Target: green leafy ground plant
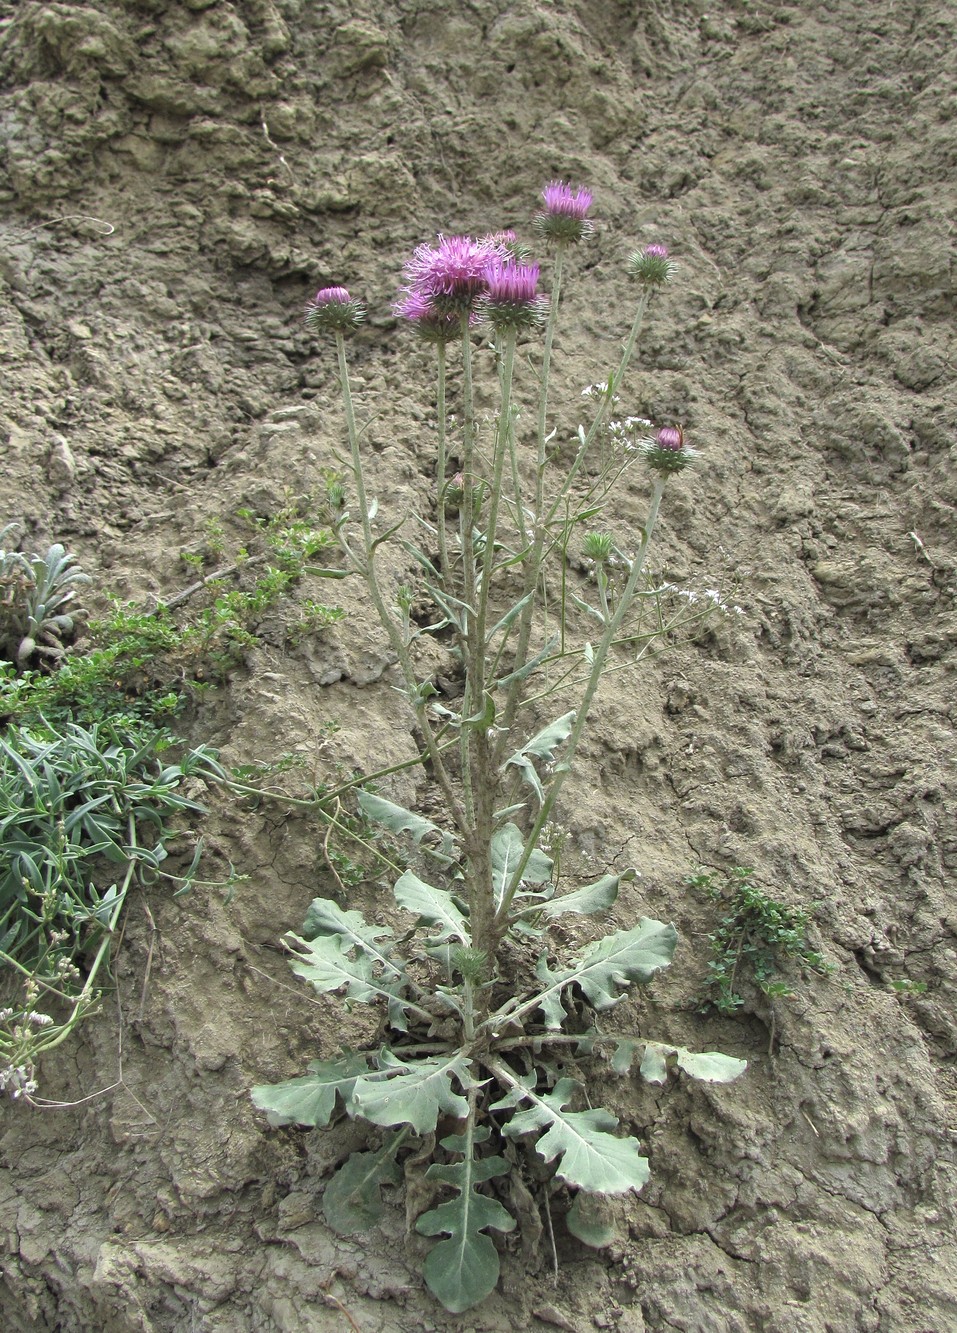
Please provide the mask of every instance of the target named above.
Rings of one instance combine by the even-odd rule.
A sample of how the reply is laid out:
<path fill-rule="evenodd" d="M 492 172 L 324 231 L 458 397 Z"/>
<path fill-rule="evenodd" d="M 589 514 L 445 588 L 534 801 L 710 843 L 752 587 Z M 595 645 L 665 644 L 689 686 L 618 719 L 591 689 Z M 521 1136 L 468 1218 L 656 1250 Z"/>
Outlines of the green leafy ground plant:
<path fill-rule="evenodd" d="M 0 1092 L 31 1099 L 36 1091 L 36 1067 L 41 1055 L 62 1043 L 99 1001 L 110 946 L 130 888 L 166 876 L 184 892 L 196 876 L 200 845 L 187 871 L 174 877 L 164 869 L 173 816 L 204 809 L 182 791 L 189 778 L 219 779 L 225 776 L 211 751 L 196 748 L 176 763 L 162 756 L 170 739 L 153 726 L 122 718 L 113 723 L 65 724 L 60 728 L 11 726 L 0 739 Z"/>
<path fill-rule="evenodd" d="M 641 1190 L 650 1169 L 638 1141 L 590 1099 L 582 1071 L 596 1058 L 607 1069 L 662 1085 L 674 1071 L 711 1082 L 730 1082 L 745 1063 L 714 1051 L 696 1055 L 614 1022 L 616 1007 L 631 986 L 646 984 L 671 962 L 678 938 L 673 926 L 651 917 L 591 939 L 565 958 L 551 932 L 607 913 L 634 872 L 607 872 L 591 883 L 559 892 L 553 856 L 562 786 L 576 761 L 592 703 L 606 673 L 633 668 L 722 601 L 684 598 L 650 571 L 648 558 L 666 486 L 694 460 L 681 427 L 620 417 L 618 404 L 648 304 L 675 268 L 662 245 L 645 246 L 629 262 L 638 295 L 619 364 L 586 394 L 592 418 L 567 442 L 551 426 L 549 374 L 566 259 L 590 230 L 590 194 L 556 181 L 546 187 L 535 227 L 554 253 L 550 298 L 538 293 L 539 270 L 513 235 L 443 238 L 414 252 L 397 312 L 436 349 L 435 503 L 428 513 L 383 517 L 369 487 L 346 358 L 346 339 L 361 323 L 364 308 L 343 287 L 324 288 L 314 298 L 307 322 L 335 344 L 351 465 L 351 493 L 339 485 L 335 528 L 347 569 L 363 579 L 393 652 L 431 786 L 429 806 L 415 812 L 367 790 L 359 798 L 364 816 L 410 844 L 410 865 L 394 880 L 395 925 L 374 924 L 331 898 L 315 898 L 299 933 L 287 937 L 294 971 L 318 992 L 381 1011 L 381 1039 L 372 1047 L 313 1062 L 303 1077 L 253 1088 L 253 1100 L 275 1123 L 322 1127 L 343 1113 L 370 1126 L 369 1149 L 352 1154 L 325 1188 L 324 1211 L 330 1226 L 346 1234 L 376 1222 L 388 1189 L 425 1158 L 435 1201 L 415 1221 L 419 1234 L 437 1239 L 424 1264 L 425 1281 L 447 1310 L 460 1313 L 482 1301 L 497 1285 L 501 1237 L 518 1225 L 510 1191 L 523 1153 L 542 1177 L 576 1195 L 567 1226 L 587 1244 L 608 1243 L 581 1200 Z M 647 519 L 634 542 L 613 537 L 609 504 L 626 473 L 644 468 L 650 481 Z M 479 325 L 493 348 L 499 403 L 491 428 L 481 427 L 473 404 L 474 330 Z M 435 642 L 445 643 L 462 692 L 438 691 L 433 677 Z M 448 410 L 448 377 L 455 357 L 461 413 L 456 426 Z M 530 393 L 521 390 L 519 341 L 533 366 Z"/>
<path fill-rule="evenodd" d="M 76 589 L 92 582 L 62 545 L 54 544 L 44 557 L 0 550 L 0 712 L 9 722 L 0 734 L 0 1093 L 35 1102 L 38 1060 L 68 1037 L 100 1000 L 116 931 L 130 890 L 160 878 L 184 893 L 196 879 L 201 845 L 198 841 L 191 866 L 175 876 L 164 865 L 175 821 L 204 809 L 183 790 L 193 778 L 217 783 L 227 778 L 210 749 L 198 747 L 173 760 L 174 740 L 160 721 L 179 706 L 178 690 L 158 689 L 164 649 L 173 656 L 199 636 L 207 654 L 245 610 L 226 594 L 186 629 L 176 626 L 164 612 L 137 615 L 119 609 L 103 629 L 100 646 L 73 643 L 88 614 L 73 601 Z M 131 675 L 141 661 L 150 663 L 151 687 L 134 694 Z M 276 596 L 271 585 L 247 602 Z M 17 531 L 12 524 L 1 533 L 5 546 Z"/>
<path fill-rule="evenodd" d="M 689 879 L 690 886 L 703 892 L 722 908 L 722 916 L 715 930 L 708 935 L 712 956 L 709 963 L 706 993 L 708 1003 L 724 1015 L 736 1014 L 746 1004 L 741 988 L 752 984 L 769 999 L 789 998 L 794 992 L 780 970 L 785 960 L 791 960 L 822 974 L 829 969 L 824 957 L 810 946 L 807 935 L 810 918 L 806 911 L 790 908 L 772 898 L 753 882 L 753 869 L 736 867 L 725 874 L 703 870 Z"/>
<path fill-rule="evenodd" d="M 77 587 L 91 582 L 59 544 L 44 558 L 0 551 L 0 716 L 19 721 L 108 720 L 116 714 L 119 697 L 124 711 L 150 720 L 167 720 L 180 709 L 184 696 L 223 680 L 260 641 L 259 631 L 264 618 L 282 602 L 288 621 L 285 638 L 292 644 L 319 634 L 342 618 L 342 609 L 311 598 L 294 601 L 291 595 L 306 575 L 337 579 L 344 572 L 321 563 L 335 541 L 331 529 L 305 521 L 296 502 L 289 499 L 277 514 L 264 518 L 244 509 L 237 516 L 250 533 L 248 543 L 229 550 L 221 523 L 214 522 L 199 551 L 185 553 L 187 566 L 202 574 L 196 582 L 151 608 L 115 602 L 109 615 L 90 621 L 86 611 L 72 606 L 70 617 L 63 609 Z M 81 624 L 88 630 L 81 647 L 63 651 Z M 0 532 L 0 538 L 13 532 L 12 525 Z"/>

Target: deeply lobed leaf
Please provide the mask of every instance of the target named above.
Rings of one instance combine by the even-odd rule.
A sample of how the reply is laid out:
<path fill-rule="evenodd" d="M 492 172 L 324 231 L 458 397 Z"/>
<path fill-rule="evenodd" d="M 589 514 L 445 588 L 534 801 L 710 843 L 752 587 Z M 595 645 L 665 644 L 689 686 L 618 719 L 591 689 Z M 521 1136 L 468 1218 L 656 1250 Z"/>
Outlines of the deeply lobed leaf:
<path fill-rule="evenodd" d="M 311 1062 L 309 1066 L 310 1073 L 304 1076 L 276 1084 L 259 1085 L 251 1088 L 251 1097 L 256 1107 L 269 1113 L 271 1122 L 276 1125 L 297 1124 L 309 1127 L 325 1127 L 334 1113 L 338 1095 L 347 1106 L 350 1102 L 355 1081 L 360 1075 L 368 1072 L 368 1057 L 357 1053 L 347 1052 L 332 1060 Z"/>
<path fill-rule="evenodd" d="M 380 1069 L 357 1080 L 352 1095 L 350 1112 L 382 1126 L 410 1125 L 420 1135 L 434 1131 L 440 1114 L 447 1113 L 459 1120 L 469 1114 L 466 1098 L 453 1090 L 453 1077 L 466 1091 L 475 1085 L 467 1060 L 458 1051 L 449 1056 L 433 1056 L 407 1061 L 384 1049 L 379 1056 Z"/>
<path fill-rule="evenodd" d="M 354 1152 L 334 1175 L 323 1191 L 323 1213 L 328 1224 L 339 1234 L 344 1236 L 367 1230 L 377 1224 L 385 1211 L 380 1192 L 381 1186 L 400 1184 L 402 1174 L 395 1160 L 395 1154 L 405 1134 L 391 1135 L 379 1151 Z"/>
<path fill-rule="evenodd" d="M 523 1088 L 519 1097 L 513 1084 L 513 1095 L 491 1109 L 504 1108 L 515 1100 L 532 1102 L 531 1107 L 514 1115 L 503 1130 L 509 1137 L 545 1131 L 536 1142 L 536 1151 L 548 1162 L 560 1159 L 555 1173 L 568 1184 L 592 1193 L 615 1194 L 641 1189 L 649 1177 L 648 1161 L 640 1152 L 638 1141 L 631 1137 L 622 1138 L 611 1133 L 618 1125 L 617 1119 L 601 1107 L 577 1112 L 564 1109 L 573 1101 L 579 1086 L 574 1080 L 566 1078 L 559 1081 L 551 1093 L 539 1094 L 530 1088 Z"/>
<path fill-rule="evenodd" d="M 360 807 L 367 818 L 381 824 L 395 833 L 409 832 L 416 843 L 443 865 L 451 865 L 455 859 L 456 849 L 452 836 L 430 821 L 371 792 L 360 790 L 358 799 Z M 426 838 L 437 841 L 438 846 L 424 843 Z"/>
<path fill-rule="evenodd" d="M 462 1155 L 462 1161 L 450 1165 L 432 1164 L 425 1179 L 444 1182 L 458 1190 L 458 1195 L 421 1216 L 415 1226 L 419 1232 L 430 1237 L 445 1233 L 448 1237 L 430 1251 L 422 1270 L 429 1288 L 449 1311 L 459 1313 L 479 1303 L 495 1288 L 500 1270 L 498 1254 L 492 1241 L 484 1232 L 489 1227 L 505 1232 L 515 1228 L 515 1221 L 500 1202 L 478 1192 L 477 1186 L 494 1177 L 507 1174 L 510 1165 L 500 1156 L 478 1157 L 475 1146 L 489 1138 L 489 1129 L 474 1126 L 474 1118 L 470 1116 L 465 1133 L 444 1138 L 441 1145 L 449 1151 Z"/>
<path fill-rule="evenodd" d="M 546 1026 L 552 1029 L 560 1028 L 567 1014 L 562 1002 L 562 992 L 568 985 L 577 984 L 595 1008 L 601 1010 L 616 1004 L 621 997 L 617 992 L 634 982 L 645 983 L 660 969 L 670 964 L 677 942 L 675 927 L 650 918 L 642 918 L 638 926 L 629 931 L 618 931 L 588 946 L 577 963 L 566 969 L 551 971 L 544 954 L 538 960 L 536 975 L 546 985 L 537 1000 L 544 1014 Z"/>

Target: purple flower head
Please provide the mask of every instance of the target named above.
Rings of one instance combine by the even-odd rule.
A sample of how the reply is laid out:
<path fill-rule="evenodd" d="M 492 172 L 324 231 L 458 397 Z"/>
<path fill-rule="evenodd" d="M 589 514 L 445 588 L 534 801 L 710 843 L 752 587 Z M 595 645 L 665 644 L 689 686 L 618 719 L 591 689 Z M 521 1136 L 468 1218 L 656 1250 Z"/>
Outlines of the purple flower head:
<path fill-rule="evenodd" d="M 531 251 L 527 244 L 519 240 L 514 230 L 510 229 L 504 229 L 487 235 L 482 239 L 503 248 L 505 261 L 512 260 L 523 263 L 527 262 L 531 255 Z"/>
<path fill-rule="evenodd" d="M 659 243 L 652 243 L 631 255 L 628 262 L 628 268 L 630 275 L 645 286 L 659 286 L 671 280 L 676 270 L 676 265 L 669 257 L 668 247 Z"/>
<path fill-rule="evenodd" d="M 461 316 L 453 312 L 444 311 L 436 307 L 432 297 L 417 288 L 413 287 L 405 290 L 393 308 L 396 315 L 405 320 L 426 340 L 432 342 L 446 342 L 461 335 Z M 478 323 L 478 316 L 469 311 L 469 326 Z"/>
<path fill-rule="evenodd" d="M 655 437 L 658 448 L 671 451 L 682 450 L 684 442 L 683 431 L 681 427 L 671 427 L 665 426 L 658 430 Z"/>
<path fill-rule="evenodd" d="M 349 304 L 351 300 L 348 290 L 338 285 L 318 290 L 312 302 L 316 306 L 324 306 L 332 304 L 339 305 Z"/>
<path fill-rule="evenodd" d="M 312 332 L 326 332 L 341 333 L 353 332 L 364 318 L 365 310 L 361 303 L 352 299 L 347 289 L 340 286 L 333 286 L 320 289 L 308 304 L 306 310 L 306 325 Z"/>
<path fill-rule="evenodd" d="M 522 330 L 541 324 L 547 309 L 547 297 L 538 293 L 539 265 L 494 260 L 484 271 L 486 291 L 479 305 L 480 313 L 498 333 L 509 329 Z"/>
<path fill-rule="evenodd" d="M 592 193 L 581 186 L 575 192 L 569 184 L 559 181 L 552 181 L 541 190 L 545 209 L 539 212 L 533 221 L 538 234 L 546 240 L 562 244 L 578 242 L 593 230 L 593 225 L 587 215 L 593 201 Z"/>
<path fill-rule="evenodd" d="M 530 264 L 507 263 L 499 260 L 492 263 L 484 270 L 484 277 L 487 289 L 487 299 L 496 302 L 528 303 L 538 298 L 537 286 L 540 272 L 539 264 Z"/>
<path fill-rule="evenodd" d="M 504 244 L 490 237 L 477 240 L 468 236 L 439 236 L 437 245 L 419 245 L 404 269 L 410 288 L 431 299 L 436 310 L 444 313 L 461 315 L 472 310 L 477 299 L 484 291 L 484 270 L 494 259 L 505 260 L 508 255 Z"/>
<path fill-rule="evenodd" d="M 682 426 L 663 426 L 656 431 L 654 435 L 637 441 L 637 448 L 648 465 L 663 478 L 683 470 L 694 462 L 698 452 L 686 446 Z"/>
<path fill-rule="evenodd" d="M 542 195 L 547 213 L 572 217 L 582 220 L 586 218 L 593 201 L 592 193 L 582 186 L 573 194 L 571 186 L 564 182 L 553 181 L 543 188 Z"/>

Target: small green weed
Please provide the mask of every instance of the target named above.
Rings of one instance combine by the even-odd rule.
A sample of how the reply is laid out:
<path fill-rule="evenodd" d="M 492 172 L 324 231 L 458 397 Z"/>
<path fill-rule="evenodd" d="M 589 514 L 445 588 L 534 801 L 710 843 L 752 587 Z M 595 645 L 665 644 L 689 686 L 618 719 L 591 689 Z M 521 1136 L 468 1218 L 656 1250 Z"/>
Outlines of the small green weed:
<path fill-rule="evenodd" d="M 738 1012 L 746 1002 L 739 988 L 743 982 L 751 982 L 768 998 L 789 998 L 793 993 L 788 983 L 778 974 L 781 960 L 792 959 L 823 974 L 830 969 L 822 955 L 809 946 L 806 933 L 810 918 L 807 912 L 789 908 L 771 898 L 752 882 L 753 870 L 737 867 L 724 874 L 703 870 L 688 878 L 689 885 L 723 907 L 723 914 L 716 929 L 708 937 L 712 951 L 706 986 L 706 1002 L 726 1016 Z"/>
<path fill-rule="evenodd" d="M 185 892 L 196 879 L 200 848 L 182 876 L 164 870 L 173 816 L 203 810 L 181 790 L 187 778 L 227 782 L 213 751 L 200 746 L 175 763 L 161 756 L 175 742 L 162 724 L 181 706 L 183 696 L 225 676 L 258 641 L 259 624 L 332 539 L 287 507 L 280 516 L 254 524 L 259 551 L 235 550 L 230 563 L 153 610 L 116 602 L 110 615 L 91 624 L 82 651 L 73 643 L 88 614 L 75 604 L 76 588 L 91 583 L 62 545 L 53 545 L 44 558 L 0 550 L 0 721 L 9 723 L 0 733 L 0 1093 L 31 1099 L 36 1089 L 36 1063 L 42 1053 L 61 1043 L 96 1003 L 114 934 L 129 889 L 161 876 Z M 207 525 L 203 553 L 190 554 L 188 562 L 200 575 L 208 560 L 226 557 L 226 530 L 218 518 Z M 300 610 L 297 634 L 316 633 L 342 613 L 310 600 Z M 12 525 L 0 532 L 0 546 L 16 531 Z"/>
<path fill-rule="evenodd" d="M 902 997 L 912 997 L 924 995 L 927 991 L 928 987 L 926 982 L 918 981 L 908 978 L 891 980 L 889 984 L 892 991 Z"/>
<path fill-rule="evenodd" d="M 53 632 L 73 632 L 64 613 L 48 619 L 27 643 L 49 639 L 56 649 L 56 670 L 51 673 L 39 660 L 21 650 L 24 635 L 36 620 L 35 591 L 44 578 L 32 571 L 40 558 L 9 555 L 9 576 L 0 595 L 0 719 L 34 721 L 102 720 L 116 716 L 119 692 L 126 713 L 161 721 L 176 713 L 183 696 L 224 680 L 258 642 L 261 621 L 307 573 L 336 577 L 341 571 L 318 569 L 311 563 L 334 541 L 328 529 L 313 527 L 289 501 L 277 515 L 264 520 L 242 510 L 240 517 L 255 533 L 254 554 L 243 545 L 228 553 L 222 520 L 209 520 L 202 552 L 183 553 L 188 564 L 200 574 L 209 559 L 232 561 L 151 610 L 115 601 L 110 615 L 91 622 L 83 651 L 64 652 Z M 342 609 L 311 599 L 292 605 L 285 640 L 293 645 L 320 632 L 343 617 Z M 73 558 L 57 545 L 50 553 L 63 588 L 56 595 L 71 596 L 73 584 L 90 581 L 73 567 Z M 237 578 L 246 586 L 229 586 Z M 53 593 L 44 604 L 53 606 Z M 73 621 L 82 614 L 73 608 Z"/>
<path fill-rule="evenodd" d="M 175 881 L 182 893 L 195 881 L 200 844 L 186 873 L 174 877 L 163 869 L 174 814 L 204 809 L 181 791 L 187 779 L 197 777 L 217 782 L 225 776 L 212 751 L 200 746 L 175 763 L 161 757 L 173 739 L 154 726 L 127 719 L 121 722 L 8 727 L 0 742 L 0 1092 L 29 1097 L 36 1090 L 35 1063 L 42 1053 L 61 1043 L 99 998 L 98 978 L 129 889 L 161 877 Z"/>

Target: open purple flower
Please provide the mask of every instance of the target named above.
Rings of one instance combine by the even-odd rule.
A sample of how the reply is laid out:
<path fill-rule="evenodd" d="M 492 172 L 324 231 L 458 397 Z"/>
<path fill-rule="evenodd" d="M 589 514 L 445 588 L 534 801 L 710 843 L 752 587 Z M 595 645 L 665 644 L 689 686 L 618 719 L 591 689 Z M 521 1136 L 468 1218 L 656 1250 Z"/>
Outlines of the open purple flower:
<path fill-rule="evenodd" d="M 340 286 L 332 286 L 319 290 L 306 307 L 306 320 L 307 328 L 314 332 L 332 332 L 345 333 L 354 331 L 365 317 L 365 308 L 361 303 L 352 299 L 347 289 Z"/>
<path fill-rule="evenodd" d="M 459 316 L 472 310 L 485 288 L 484 271 L 493 260 L 505 260 L 509 254 L 502 242 L 492 237 L 477 240 L 468 236 L 439 236 L 437 245 L 419 245 L 404 269 L 410 292 L 414 291 L 430 300 L 436 312 Z"/>
<path fill-rule="evenodd" d="M 593 201 L 592 193 L 581 186 L 575 192 L 569 184 L 559 181 L 552 181 L 541 190 L 545 208 L 537 214 L 534 220 L 535 229 L 543 239 L 558 243 L 576 243 L 593 231 L 593 224 L 587 216 Z"/>
<path fill-rule="evenodd" d="M 542 324 L 548 305 L 547 297 L 538 293 L 539 266 L 495 260 L 484 271 L 486 291 L 479 304 L 479 312 L 497 332 L 526 329 Z"/>
<path fill-rule="evenodd" d="M 665 244 L 653 243 L 632 254 L 627 262 L 630 275 L 645 286 L 659 286 L 672 279 L 677 267 L 669 257 L 669 252 Z"/>

